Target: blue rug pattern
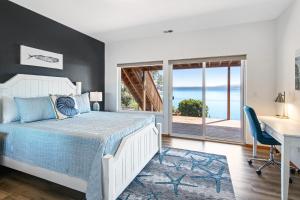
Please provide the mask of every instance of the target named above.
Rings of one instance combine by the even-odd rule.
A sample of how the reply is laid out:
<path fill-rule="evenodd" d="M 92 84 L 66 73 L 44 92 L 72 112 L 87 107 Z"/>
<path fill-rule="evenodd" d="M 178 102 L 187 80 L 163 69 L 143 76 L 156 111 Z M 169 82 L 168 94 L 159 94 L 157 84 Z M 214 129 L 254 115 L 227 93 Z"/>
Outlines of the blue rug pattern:
<path fill-rule="evenodd" d="M 217 155 L 193 151 L 170 148 L 163 148 L 161 153 L 156 154 L 153 158 L 119 197 L 117 200 L 197 200 L 234 200 L 235 197 L 229 171 L 226 157 L 222 155 Z"/>

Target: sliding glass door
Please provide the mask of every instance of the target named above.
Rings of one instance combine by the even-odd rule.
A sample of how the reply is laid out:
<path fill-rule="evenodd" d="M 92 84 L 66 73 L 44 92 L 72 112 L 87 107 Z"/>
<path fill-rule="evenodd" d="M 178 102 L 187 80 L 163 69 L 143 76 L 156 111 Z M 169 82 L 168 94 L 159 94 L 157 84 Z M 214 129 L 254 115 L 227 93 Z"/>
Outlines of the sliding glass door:
<path fill-rule="evenodd" d="M 192 67 L 190 66 L 173 66 L 173 87 L 172 116 L 172 134 L 176 136 L 183 137 L 203 137 L 204 133 L 203 128 L 202 108 L 201 108 L 203 96 L 202 92 L 203 88 L 202 85 L 203 81 L 202 78 L 203 70 L 202 65 L 196 65 Z"/>
<path fill-rule="evenodd" d="M 241 100 L 240 96 L 241 96 L 240 66 L 221 66 L 215 67 L 211 66 L 207 66 L 205 70 L 205 100 L 208 111 L 207 116 L 205 122 L 205 136 L 210 139 L 226 141 L 238 142 L 242 142 L 243 137 L 242 137 L 240 116 L 241 114 Z"/>
<path fill-rule="evenodd" d="M 217 140 L 233 142 L 243 142 L 242 121 L 241 122 L 243 99 L 241 60 L 226 60 L 215 62 L 211 61 L 207 62 L 183 64 L 173 64 L 173 86 L 172 90 L 173 94 L 172 125 L 172 135 L 181 137 L 213 140 Z"/>

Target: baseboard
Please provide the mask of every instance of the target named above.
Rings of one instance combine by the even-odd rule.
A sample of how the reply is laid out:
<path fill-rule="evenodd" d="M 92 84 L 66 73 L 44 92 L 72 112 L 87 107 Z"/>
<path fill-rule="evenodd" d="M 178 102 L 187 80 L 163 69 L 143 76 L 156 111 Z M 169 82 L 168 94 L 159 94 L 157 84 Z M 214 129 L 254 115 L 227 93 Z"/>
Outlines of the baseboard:
<path fill-rule="evenodd" d="M 270 150 L 270 146 L 262 145 L 257 145 L 257 149 L 268 150 Z M 247 148 L 253 148 L 253 144 L 245 144 L 243 145 Z"/>
<path fill-rule="evenodd" d="M 166 138 L 174 138 L 190 140 L 207 141 L 212 142 L 216 142 L 229 144 L 233 144 L 242 145 L 247 148 L 253 148 L 253 145 L 251 144 L 246 144 L 234 142 L 218 140 L 204 140 L 200 138 L 184 137 L 177 136 L 168 134 L 163 134 L 162 136 Z M 257 145 L 257 149 L 268 150 L 270 150 L 270 146 L 264 145 Z"/>
<path fill-rule="evenodd" d="M 202 139 L 204 138 L 199 138 L 187 135 L 182 136 L 180 135 L 172 134 L 174 135 L 166 134 L 168 135 L 163 135 L 164 138 L 174 138 L 188 140 L 198 141 L 205 142 L 212 142 L 228 144 L 237 145 L 243 145 L 245 144 L 241 142 L 229 141 L 225 140 L 221 140 L 209 138 Z"/>

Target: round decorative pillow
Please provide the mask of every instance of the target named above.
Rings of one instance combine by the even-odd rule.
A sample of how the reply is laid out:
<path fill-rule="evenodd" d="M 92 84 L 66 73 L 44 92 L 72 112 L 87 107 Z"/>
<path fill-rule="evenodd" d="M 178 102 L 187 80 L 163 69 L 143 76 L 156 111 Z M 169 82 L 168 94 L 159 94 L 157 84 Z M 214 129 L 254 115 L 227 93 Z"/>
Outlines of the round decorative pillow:
<path fill-rule="evenodd" d="M 78 110 L 75 107 L 76 104 L 74 99 L 71 97 L 58 97 L 56 101 L 56 105 L 57 109 L 60 113 L 69 117 L 72 117 L 78 114 Z"/>

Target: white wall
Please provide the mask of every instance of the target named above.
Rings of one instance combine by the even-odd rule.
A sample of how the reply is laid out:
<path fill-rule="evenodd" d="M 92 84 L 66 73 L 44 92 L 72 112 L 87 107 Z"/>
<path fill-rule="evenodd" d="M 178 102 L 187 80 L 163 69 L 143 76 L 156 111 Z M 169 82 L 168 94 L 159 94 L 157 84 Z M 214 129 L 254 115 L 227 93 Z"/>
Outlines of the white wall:
<path fill-rule="evenodd" d="M 295 53 L 297 49 L 300 49 L 300 1 L 296 1 L 278 18 L 276 26 L 277 32 L 277 56 L 277 80 L 276 91 L 286 91 L 287 97 L 287 114 L 290 118 L 295 120 L 300 121 L 300 91 L 295 91 Z M 300 166 L 300 153 L 296 149 L 291 151 L 291 160 L 298 166 Z"/>
<path fill-rule="evenodd" d="M 219 56 L 247 54 L 248 65 L 246 71 L 246 82 L 247 86 L 246 103 L 255 108 L 258 114 L 263 115 L 270 115 L 274 114 L 275 106 L 273 102 L 275 94 L 275 33 L 275 23 L 272 21 L 266 21 L 266 22 L 238 25 L 233 26 L 180 34 L 172 34 L 154 38 L 148 38 L 135 40 L 114 42 L 106 44 L 106 65 L 105 74 L 106 82 L 105 86 L 106 110 L 117 110 L 117 94 L 118 90 L 117 83 L 117 70 L 116 65 L 120 63 L 127 63 L 163 60 L 166 64 L 167 60 L 177 59 Z M 247 142 L 251 142 L 251 136 L 247 135 Z"/>
<path fill-rule="evenodd" d="M 295 91 L 295 53 L 296 49 L 300 49 L 300 1 L 295 1 L 293 5 L 289 6 L 291 7 L 285 11 L 282 16 L 280 16 L 277 22 L 277 70 L 277 80 L 278 78 L 277 87 L 277 91 L 286 91 L 287 95 L 287 113 L 290 118 L 295 119 L 300 121 L 300 91 Z"/>

